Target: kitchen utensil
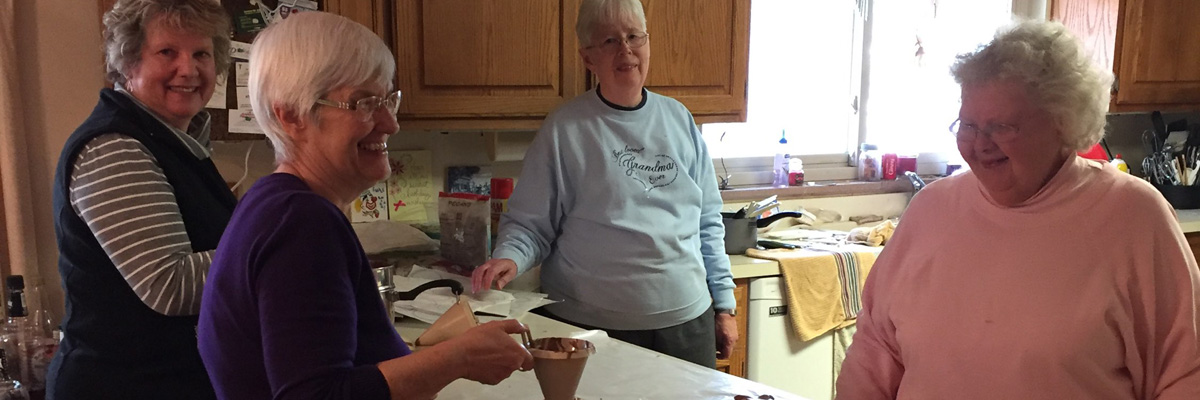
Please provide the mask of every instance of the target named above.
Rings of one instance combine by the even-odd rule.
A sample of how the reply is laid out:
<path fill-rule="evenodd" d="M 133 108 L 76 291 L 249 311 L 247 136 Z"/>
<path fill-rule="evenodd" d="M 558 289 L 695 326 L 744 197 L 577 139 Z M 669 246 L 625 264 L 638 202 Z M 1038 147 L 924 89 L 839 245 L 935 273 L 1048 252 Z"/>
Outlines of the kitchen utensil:
<path fill-rule="evenodd" d="M 448 287 L 454 295 L 458 296 L 462 294 L 464 290 L 462 283 L 452 279 L 438 279 L 420 285 L 409 291 L 401 292 L 396 292 L 396 301 L 409 301 L 413 300 L 421 293 L 427 290 L 440 287 Z"/>
<path fill-rule="evenodd" d="M 1200 186 L 1187 186 L 1169 185 L 1153 184 L 1159 190 L 1167 201 L 1176 209 L 1200 209 Z"/>
<path fill-rule="evenodd" d="M 1152 122 L 1154 129 L 1154 131 L 1159 143 L 1164 142 L 1168 134 L 1167 126 L 1160 111 L 1153 111 L 1151 115 Z"/>
<path fill-rule="evenodd" d="M 768 240 L 758 240 L 757 243 L 760 246 L 766 249 L 796 249 L 801 247 L 796 245 L 776 241 Z"/>
<path fill-rule="evenodd" d="M 765 227 L 776 220 L 788 217 L 799 218 L 804 215 L 798 212 L 782 212 L 773 214 L 765 218 L 734 218 L 734 213 L 723 212 L 722 219 L 725 229 L 724 241 L 727 254 L 737 255 L 744 254 L 746 250 L 757 246 L 757 229 Z"/>
<path fill-rule="evenodd" d="M 588 357 L 596 351 L 595 345 L 586 340 L 569 338 L 551 337 L 533 340 L 526 346 L 534 358 L 534 370 L 545 400 L 574 400 L 576 391 L 586 365 Z"/>

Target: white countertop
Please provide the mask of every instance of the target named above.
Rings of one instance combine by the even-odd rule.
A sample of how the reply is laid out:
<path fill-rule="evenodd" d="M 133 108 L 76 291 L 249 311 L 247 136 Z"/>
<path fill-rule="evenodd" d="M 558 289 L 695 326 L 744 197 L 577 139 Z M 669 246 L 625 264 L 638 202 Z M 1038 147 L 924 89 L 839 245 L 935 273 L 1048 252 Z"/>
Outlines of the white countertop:
<path fill-rule="evenodd" d="M 730 255 L 731 270 L 734 279 L 753 278 L 779 275 L 780 273 L 778 261 L 750 257 L 743 255 Z"/>
<path fill-rule="evenodd" d="M 746 395 L 755 400 L 761 395 L 770 395 L 779 400 L 805 400 L 801 397 L 769 386 L 733 376 L 599 335 L 534 314 L 526 314 L 517 319 L 529 326 L 534 337 L 583 337 L 593 341 L 598 351 L 589 358 L 577 394 L 580 400 L 641 400 L 712 399 L 728 400 L 737 395 Z M 498 385 L 488 386 L 476 382 L 460 379 L 449 385 L 438 394 L 438 400 L 477 399 L 542 399 L 534 372 L 516 372 Z M 415 338 L 428 326 L 410 319 L 395 324 L 402 337 L 409 341 Z"/>
<path fill-rule="evenodd" d="M 1182 210 L 1177 209 L 1176 212 L 1178 221 L 1184 233 L 1188 233 L 1200 231 L 1200 209 Z"/>

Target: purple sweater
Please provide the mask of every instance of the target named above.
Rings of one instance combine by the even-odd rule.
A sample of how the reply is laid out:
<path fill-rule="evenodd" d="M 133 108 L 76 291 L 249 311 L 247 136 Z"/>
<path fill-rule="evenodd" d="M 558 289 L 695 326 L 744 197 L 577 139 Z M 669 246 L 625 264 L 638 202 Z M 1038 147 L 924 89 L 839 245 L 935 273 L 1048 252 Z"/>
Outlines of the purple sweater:
<path fill-rule="evenodd" d="M 228 399 L 389 399 L 388 386 L 376 363 L 411 353 L 394 328 L 380 298 L 366 256 L 346 217 L 335 205 L 316 194 L 295 175 L 276 173 L 260 179 L 238 204 L 215 255 L 204 289 L 198 332 L 200 353 L 219 398 Z"/>

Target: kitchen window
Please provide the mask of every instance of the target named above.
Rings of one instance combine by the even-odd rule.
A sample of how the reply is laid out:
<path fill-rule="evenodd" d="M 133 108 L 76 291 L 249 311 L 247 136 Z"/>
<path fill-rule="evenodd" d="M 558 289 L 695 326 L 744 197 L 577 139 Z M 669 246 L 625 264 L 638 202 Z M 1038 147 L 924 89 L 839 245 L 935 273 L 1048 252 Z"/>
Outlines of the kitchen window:
<path fill-rule="evenodd" d="M 825 1 L 755 0 L 751 6 L 751 19 L 747 122 L 703 124 L 702 130 L 720 176 L 730 176 L 730 185 L 764 186 L 770 184 L 773 155 L 778 151 L 801 156 L 808 180 L 853 179 L 855 173 L 850 161 L 861 143 L 877 144 L 885 152 L 920 155 L 919 173 L 936 173 L 948 162 L 960 162 L 954 140 L 947 130 L 958 111 L 959 89 L 948 71 L 957 54 L 970 51 L 988 40 L 1015 15 L 1044 19 L 1046 0 L 841 0 Z M 787 146 L 777 143 L 786 131 Z"/>

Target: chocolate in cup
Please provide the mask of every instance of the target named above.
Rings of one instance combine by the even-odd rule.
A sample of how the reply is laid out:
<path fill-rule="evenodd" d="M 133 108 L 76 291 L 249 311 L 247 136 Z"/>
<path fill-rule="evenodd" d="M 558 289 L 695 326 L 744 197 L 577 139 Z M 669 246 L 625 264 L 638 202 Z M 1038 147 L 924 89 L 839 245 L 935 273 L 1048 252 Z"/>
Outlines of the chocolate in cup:
<path fill-rule="evenodd" d="M 587 358 L 595 352 L 595 346 L 590 342 L 582 339 L 562 338 L 551 337 L 533 340 L 527 347 L 534 358 L 534 370 L 542 392 L 546 400 L 574 400 L 576 391 L 586 364 Z"/>

